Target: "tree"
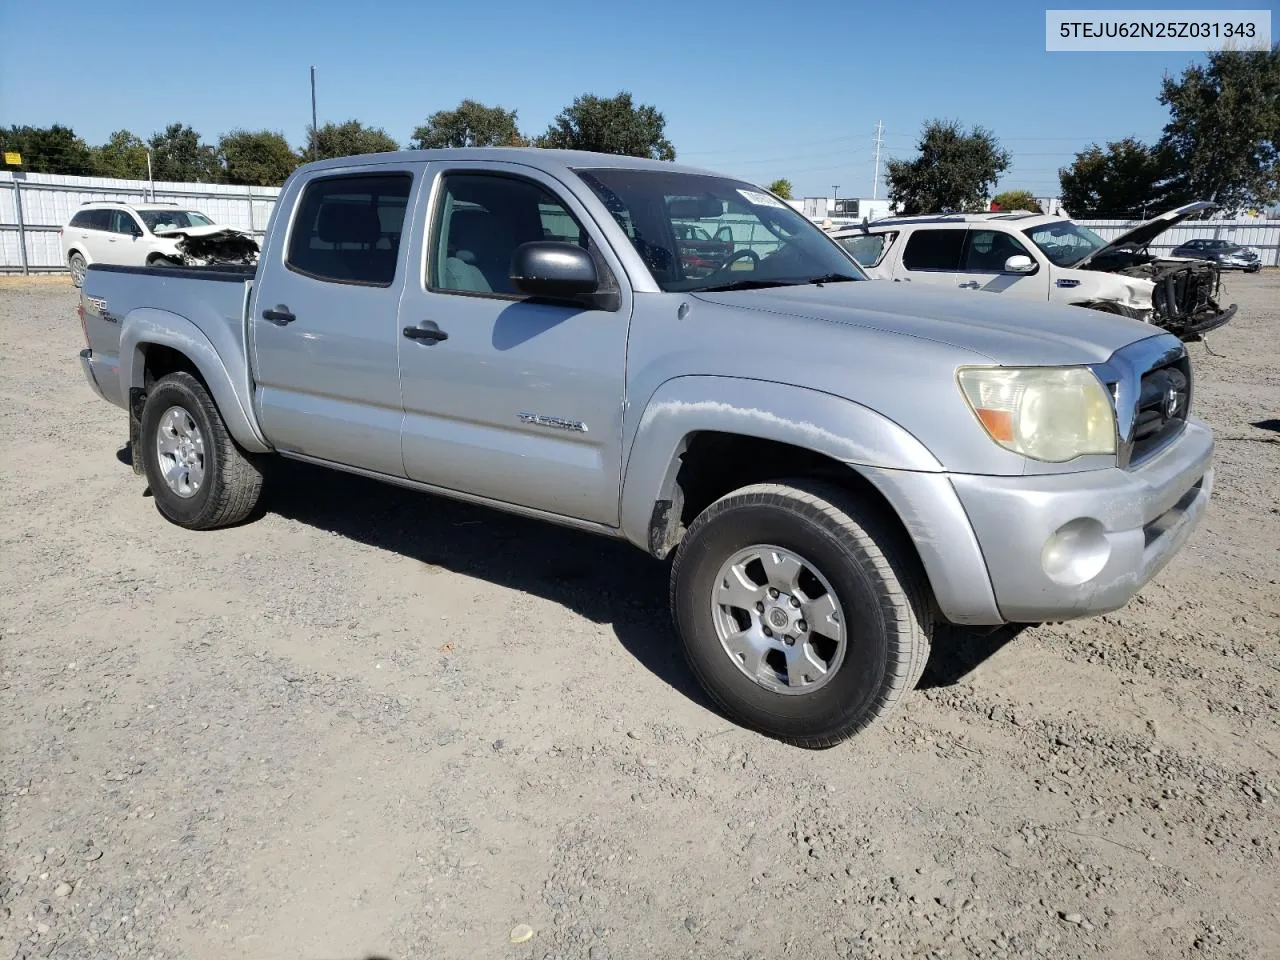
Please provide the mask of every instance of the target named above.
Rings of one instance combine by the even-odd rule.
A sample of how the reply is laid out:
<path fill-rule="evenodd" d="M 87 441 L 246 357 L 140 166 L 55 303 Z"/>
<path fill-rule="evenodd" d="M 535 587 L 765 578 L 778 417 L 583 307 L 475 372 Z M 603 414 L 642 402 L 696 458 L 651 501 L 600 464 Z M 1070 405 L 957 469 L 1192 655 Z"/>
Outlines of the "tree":
<path fill-rule="evenodd" d="M 215 182 L 219 179 L 221 167 L 214 147 L 201 143 L 198 133 L 189 126 L 178 123 L 169 124 L 163 133 L 156 133 L 149 139 L 153 161 L 153 175 L 156 180 L 183 182 Z"/>
<path fill-rule="evenodd" d="M 538 142 L 538 147 L 583 150 L 664 160 L 675 160 L 675 148 L 665 136 L 665 117 L 651 105 L 634 106 L 630 93 L 624 91 L 611 98 L 601 98 L 589 94 L 578 97 L 558 115 Z"/>
<path fill-rule="evenodd" d="M 1095 143 L 1076 154 L 1072 165 L 1059 171 L 1061 199 L 1064 208 L 1073 217 L 1087 218 L 1108 217 L 1123 218 L 1142 217 L 1146 212 L 1157 213 L 1160 207 L 1167 204 L 1166 161 L 1158 150 L 1131 137 L 1107 143 L 1105 151 Z"/>
<path fill-rule="evenodd" d="M 22 155 L 22 166 L 17 168 L 27 172 L 66 175 L 91 175 L 93 171 L 92 155 L 87 145 L 71 128 L 55 124 L 50 127 L 13 126 L 0 129 L 0 150 L 17 152 Z"/>
<path fill-rule="evenodd" d="M 113 132 L 107 142 L 92 149 L 92 160 L 94 172 L 98 176 L 138 180 L 147 178 L 147 149 L 145 143 L 138 136 L 124 129 Z"/>
<path fill-rule="evenodd" d="M 1177 173 L 1170 184 L 1174 201 L 1210 200 L 1231 212 L 1249 206 L 1263 206 L 1280 199 L 1280 42 L 1265 50 L 1225 50 L 1209 52 L 1206 64 L 1196 64 L 1185 70 L 1179 80 L 1165 75 L 1159 100 L 1171 110 L 1159 144 Z"/>
<path fill-rule="evenodd" d="M 528 143 L 517 128 L 517 112 L 506 110 L 498 106 L 491 107 L 470 99 L 465 99 L 453 110 L 437 111 L 428 118 L 426 124 L 415 129 L 412 136 L 413 148 L 420 149 L 459 147 L 518 146 Z"/>
<path fill-rule="evenodd" d="M 308 126 L 307 131 L 307 143 L 299 152 L 302 160 L 309 161 L 314 157 L 320 159 L 400 150 L 400 145 L 381 128 L 366 127 L 358 120 L 352 119 L 340 124 L 327 123 L 319 127 L 318 131 Z"/>
<path fill-rule="evenodd" d="M 904 214 L 976 210 L 985 207 L 985 199 L 999 177 L 1009 167 L 1010 157 L 990 132 L 979 126 L 968 133 L 955 121 L 932 120 L 925 124 L 917 145 L 919 156 L 913 160 L 891 159 L 886 167 L 890 201 Z"/>
<path fill-rule="evenodd" d="M 299 160 L 282 133 L 267 130 L 257 131 L 234 130 L 219 138 L 217 154 L 223 169 L 223 178 L 227 183 L 261 186 L 279 186 L 298 165 Z"/>
<path fill-rule="evenodd" d="M 1031 192 L 1026 190 L 1009 190 L 998 194 L 993 198 L 992 205 L 1002 211 L 1012 211 L 1023 210 L 1038 213 L 1043 212 L 1040 206 Z"/>
<path fill-rule="evenodd" d="M 788 200 L 792 199 L 792 192 L 793 188 L 790 180 L 785 178 L 779 178 L 768 185 L 768 190 L 784 200 Z"/>

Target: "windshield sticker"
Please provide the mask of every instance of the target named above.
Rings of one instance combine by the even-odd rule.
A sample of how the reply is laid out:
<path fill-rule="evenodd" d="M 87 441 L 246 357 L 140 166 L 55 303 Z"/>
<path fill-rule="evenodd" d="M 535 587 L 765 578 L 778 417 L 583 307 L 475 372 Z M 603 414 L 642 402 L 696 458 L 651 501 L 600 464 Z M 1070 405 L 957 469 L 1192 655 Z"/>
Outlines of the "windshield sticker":
<path fill-rule="evenodd" d="M 757 191 L 738 189 L 738 193 L 750 203 L 754 205 L 786 209 L 786 205 L 765 193 Z"/>

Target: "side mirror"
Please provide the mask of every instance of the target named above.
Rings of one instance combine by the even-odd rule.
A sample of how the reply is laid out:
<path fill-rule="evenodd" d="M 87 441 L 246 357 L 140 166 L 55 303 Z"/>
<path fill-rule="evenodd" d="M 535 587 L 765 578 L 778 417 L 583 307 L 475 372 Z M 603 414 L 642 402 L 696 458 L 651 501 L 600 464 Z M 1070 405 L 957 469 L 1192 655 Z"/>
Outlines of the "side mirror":
<path fill-rule="evenodd" d="M 516 291 L 536 297 L 574 300 L 596 292 L 599 286 L 599 279 L 594 261 L 587 250 L 575 244 L 559 241 L 535 241 L 521 244 L 512 255 L 509 277 Z"/>
<path fill-rule="evenodd" d="M 1013 255 L 1007 259 L 1004 265 L 1004 273 L 1028 274 L 1036 271 L 1036 264 L 1029 256 L 1023 255 Z"/>

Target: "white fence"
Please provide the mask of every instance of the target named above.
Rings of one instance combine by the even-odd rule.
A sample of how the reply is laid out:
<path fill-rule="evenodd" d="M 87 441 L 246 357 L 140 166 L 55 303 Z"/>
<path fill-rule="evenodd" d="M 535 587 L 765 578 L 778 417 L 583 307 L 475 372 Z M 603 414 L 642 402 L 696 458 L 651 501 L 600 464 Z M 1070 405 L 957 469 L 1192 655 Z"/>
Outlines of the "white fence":
<path fill-rule="evenodd" d="M 0 172 L 0 273 L 66 271 L 58 232 L 82 203 L 93 200 L 118 200 L 141 204 L 152 198 L 147 181 Z M 279 188 L 161 182 L 154 185 L 154 200 L 189 205 L 209 215 L 216 222 L 262 236 L 279 192 Z M 1193 237 L 1223 238 L 1256 249 L 1264 265 L 1280 267 L 1280 221 L 1246 219 L 1231 221 L 1199 221 L 1175 227 L 1161 235 L 1151 247 L 1153 253 L 1167 252 Z M 1134 221 L 1086 221 L 1077 221 L 1109 240 L 1133 225 Z"/>
<path fill-rule="evenodd" d="M 0 172 L 0 273 L 66 271 L 58 232 L 85 201 L 110 200 L 139 204 L 151 201 L 175 203 L 205 212 L 214 222 L 262 236 L 280 188 L 206 184 L 155 182 L 153 198 L 148 181 Z"/>

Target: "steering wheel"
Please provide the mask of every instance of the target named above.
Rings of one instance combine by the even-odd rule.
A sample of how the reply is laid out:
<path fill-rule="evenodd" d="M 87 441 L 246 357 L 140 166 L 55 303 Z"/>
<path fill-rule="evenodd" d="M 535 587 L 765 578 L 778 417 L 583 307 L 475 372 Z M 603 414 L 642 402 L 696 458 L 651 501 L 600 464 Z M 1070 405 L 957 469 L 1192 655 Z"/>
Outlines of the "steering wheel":
<path fill-rule="evenodd" d="M 759 266 L 760 258 L 755 252 L 748 248 L 743 248 L 732 253 L 716 270 L 713 275 L 717 276 L 722 273 L 728 272 L 731 265 L 740 259 L 749 258 L 753 264 L 753 270 Z"/>

